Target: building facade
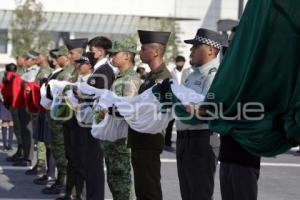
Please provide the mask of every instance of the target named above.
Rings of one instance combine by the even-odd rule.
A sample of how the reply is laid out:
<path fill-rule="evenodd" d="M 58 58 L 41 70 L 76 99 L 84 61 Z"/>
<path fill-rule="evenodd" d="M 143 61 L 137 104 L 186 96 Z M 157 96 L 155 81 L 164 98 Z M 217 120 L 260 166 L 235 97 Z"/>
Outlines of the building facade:
<path fill-rule="evenodd" d="M 127 35 L 135 34 L 138 29 L 156 30 L 161 19 L 170 19 L 175 20 L 178 25 L 178 35 L 179 49 L 182 55 L 188 57 L 190 47 L 181 42 L 185 39 L 194 37 L 196 30 L 201 27 L 220 31 L 224 31 L 218 29 L 218 21 L 224 19 L 237 20 L 239 4 L 241 0 L 156 0 L 149 1 L 145 0 L 112 0 L 108 1 L 104 0 L 87 0 L 83 1 L 75 0 L 40 0 L 43 4 L 43 8 L 47 20 L 42 29 L 50 33 L 51 37 L 51 42 L 50 47 L 54 47 L 61 43 L 64 38 L 93 37 L 97 35 L 102 35 L 107 36 L 113 39 L 121 38 Z M 10 42 L 10 25 L 13 18 L 13 11 L 16 7 L 15 0 L 5 0 L 0 6 L 0 63 L 7 63 L 15 60 L 10 56 L 13 48 Z"/>

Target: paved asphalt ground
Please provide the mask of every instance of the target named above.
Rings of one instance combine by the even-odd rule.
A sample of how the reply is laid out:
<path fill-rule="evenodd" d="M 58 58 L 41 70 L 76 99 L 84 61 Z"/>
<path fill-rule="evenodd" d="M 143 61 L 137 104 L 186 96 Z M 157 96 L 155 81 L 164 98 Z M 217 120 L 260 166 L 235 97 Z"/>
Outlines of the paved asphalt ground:
<path fill-rule="evenodd" d="M 295 153 L 296 149 L 294 149 L 287 153 L 273 158 L 269 158 L 263 159 L 262 164 L 261 174 L 259 182 L 259 200 L 300 200 L 300 157 Z M 0 150 L 0 200 L 11 200 L 16 199 L 20 200 L 39 199 L 41 200 L 46 199 L 54 199 L 55 196 L 42 195 L 41 192 L 42 187 L 34 185 L 32 182 L 34 178 L 33 176 L 27 176 L 23 173 L 29 168 L 12 167 L 10 163 L 6 162 L 5 158 L 14 152 L 7 153 Z M 164 199 L 167 200 L 180 200 L 180 194 L 176 166 L 175 153 L 165 152 L 161 155 L 162 163 L 162 183 Z M 218 172 L 216 177 L 215 200 L 221 200 L 218 177 Z M 111 195 L 107 186 L 106 187 L 106 199 L 112 199 Z M 173 135 L 174 140 L 177 135 Z M 0 149 L 2 145 L 0 142 Z"/>

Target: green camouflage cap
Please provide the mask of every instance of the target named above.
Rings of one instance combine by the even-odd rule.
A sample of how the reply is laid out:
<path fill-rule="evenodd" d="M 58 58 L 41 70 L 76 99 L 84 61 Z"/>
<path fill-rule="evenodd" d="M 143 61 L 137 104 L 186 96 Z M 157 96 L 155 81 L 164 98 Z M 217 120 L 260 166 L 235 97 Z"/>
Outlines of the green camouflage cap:
<path fill-rule="evenodd" d="M 58 57 L 61 56 L 67 56 L 69 51 L 68 51 L 67 47 L 63 45 L 64 46 L 60 46 L 57 50 L 52 52 L 52 54 Z"/>
<path fill-rule="evenodd" d="M 130 37 L 123 39 L 114 41 L 112 45 L 112 48 L 108 51 L 112 53 L 123 52 L 127 52 L 136 53 L 137 51 L 137 44 L 135 40 L 131 37 Z"/>
<path fill-rule="evenodd" d="M 40 49 L 39 52 L 40 55 L 49 56 L 49 50 L 47 49 Z"/>
<path fill-rule="evenodd" d="M 26 54 L 26 56 L 25 57 L 34 59 L 38 57 L 38 56 L 41 54 L 33 50 L 29 50 Z"/>

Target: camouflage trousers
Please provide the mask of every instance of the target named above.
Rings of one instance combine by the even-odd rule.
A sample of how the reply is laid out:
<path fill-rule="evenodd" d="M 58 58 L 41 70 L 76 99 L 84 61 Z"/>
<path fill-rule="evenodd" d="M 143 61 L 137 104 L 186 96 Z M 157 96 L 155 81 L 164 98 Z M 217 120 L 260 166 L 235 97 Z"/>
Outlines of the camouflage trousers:
<path fill-rule="evenodd" d="M 63 123 L 60 121 L 55 120 L 51 118 L 50 113 L 51 112 L 47 112 L 47 120 L 49 121 L 49 125 L 52 136 L 51 147 L 53 155 L 56 165 L 58 173 L 58 178 L 63 184 L 65 181 L 67 170 L 67 162 L 65 152 L 64 138 L 63 129 Z"/>
<path fill-rule="evenodd" d="M 111 192 L 114 200 L 128 200 L 132 199 L 132 182 L 131 175 L 130 154 L 130 150 L 127 148 L 126 139 L 121 139 L 114 142 L 104 141 L 102 143 L 103 145 L 105 161 L 107 169 L 107 182 Z"/>
<path fill-rule="evenodd" d="M 38 118 L 38 114 L 31 114 L 32 124 L 33 134 L 33 138 L 34 138 L 37 150 L 37 161 L 36 165 L 40 167 L 46 167 L 46 147 L 44 143 L 45 142 L 38 141 L 37 138 L 40 130 L 38 130 L 38 122 L 39 124 Z"/>
<path fill-rule="evenodd" d="M 44 167 L 46 166 L 46 146 L 44 142 L 37 142 L 37 166 Z"/>

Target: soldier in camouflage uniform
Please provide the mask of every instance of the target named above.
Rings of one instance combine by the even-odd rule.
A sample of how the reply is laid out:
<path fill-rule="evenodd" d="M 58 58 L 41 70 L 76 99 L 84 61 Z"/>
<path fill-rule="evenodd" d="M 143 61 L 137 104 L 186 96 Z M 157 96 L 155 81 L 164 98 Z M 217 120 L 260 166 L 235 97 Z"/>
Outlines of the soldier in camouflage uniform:
<path fill-rule="evenodd" d="M 46 113 L 42 112 L 41 112 L 37 114 L 37 117 L 38 121 L 36 129 L 37 131 L 35 136 L 34 134 L 34 138 L 37 142 L 37 164 L 35 164 L 39 167 L 45 167 L 47 163 L 47 173 L 45 174 L 41 177 L 34 180 L 34 183 L 40 185 L 45 185 L 49 182 L 53 181 L 55 178 L 55 164 L 52 153 L 51 146 L 51 134 L 50 129 L 48 126 L 48 121 L 46 118 Z M 40 69 L 36 77 L 35 82 L 37 82 L 41 85 L 46 82 L 47 79 L 52 72 L 52 70 L 49 65 L 48 60 L 48 56 L 41 54 L 40 54 L 37 59 L 37 60 L 36 64 L 40 66 Z"/>
<path fill-rule="evenodd" d="M 131 191 L 132 187 L 131 171 L 130 158 L 130 152 L 127 147 L 127 143 L 126 138 L 123 138 L 113 142 L 107 141 L 103 141 L 104 155 L 107 168 L 107 181 L 114 200 L 127 200 L 132 199 Z M 134 69 L 134 60 L 137 46 L 135 41 L 127 37 L 126 39 L 114 42 L 111 51 L 112 64 L 119 69 L 120 73 L 117 75 L 116 79 L 113 84 L 112 89 L 118 96 L 132 96 L 137 95 L 138 90 L 141 84 L 141 81 L 138 75 Z"/>
<path fill-rule="evenodd" d="M 30 170 L 26 171 L 27 176 L 28 175 L 36 175 L 40 173 L 44 173 L 46 168 L 46 147 L 44 143 L 43 142 L 44 135 L 44 130 L 39 130 L 39 122 L 41 118 L 45 118 L 43 113 L 31 113 L 31 116 L 33 128 L 33 138 L 35 142 L 37 145 L 37 161 L 35 166 Z M 46 78 L 48 77 L 51 72 L 51 69 L 48 64 L 46 55 L 39 54 L 36 58 L 36 65 L 40 67 L 35 77 L 35 82 L 40 83 Z"/>
<path fill-rule="evenodd" d="M 60 194 L 63 190 L 65 186 L 66 182 L 67 166 L 67 162 L 65 150 L 64 136 L 63 121 L 54 120 L 51 116 L 50 111 L 46 111 L 46 119 L 49 123 L 52 138 L 51 139 L 51 146 L 58 173 L 57 176 L 56 182 L 49 187 L 44 188 L 42 192 L 45 194 Z M 53 72 L 48 78 L 47 82 L 54 79 L 62 81 L 68 72 L 71 67 L 70 62 L 68 58 L 68 51 L 65 46 L 61 46 L 57 49 L 51 50 L 50 54 L 53 60 L 53 65 L 55 66 L 55 70 Z"/>
<path fill-rule="evenodd" d="M 65 196 L 58 198 L 58 200 L 67 199 L 72 199 L 72 192 L 74 185 L 76 190 L 76 199 L 80 200 L 82 194 L 84 182 L 84 170 L 80 166 L 80 156 L 77 155 L 81 153 L 79 150 L 78 141 L 79 137 L 77 135 L 81 133 L 77 130 L 79 130 L 79 126 L 75 115 L 72 115 L 72 118 L 68 120 L 63 122 L 64 136 L 66 157 L 68 161 L 67 169 L 66 188 L 66 192 Z M 64 73 L 61 73 L 58 77 L 58 79 L 62 78 L 63 80 L 71 82 L 76 82 L 78 78 L 79 74 L 79 69 L 74 66 L 74 61 L 80 59 L 81 56 L 85 51 L 88 41 L 88 39 L 75 39 L 71 40 L 67 40 L 66 45 L 69 51 L 68 58 L 70 59 L 71 65 L 64 68 Z"/>
<path fill-rule="evenodd" d="M 20 126 L 22 141 L 24 152 L 23 158 L 12 165 L 17 166 L 31 166 L 33 158 L 33 155 L 34 143 L 32 135 L 33 132 L 32 127 L 33 129 L 31 114 L 25 109 L 19 109 L 18 112 L 19 117 L 20 121 Z M 24 74 L 22 74 L 21 79 L 25 82 L 33 82 L 35 79 L 40 67 L 36 65 L 36 58 L 40 54 L 32 50 L 31 50 L 29 51 L 28 51 L 25 57 L 25 62 L 26 70 Z M 24 173 L 29 174 L 31 174 L 32 170 L 29 170 Z"/>
<path fill-rule="evenodd" d="M 14 132 L 16 137 L 18 148 L 17 147 L 17 152 L 12 156 L 7 158 L 6 160 L 9 162 L 15 162 L 21 158 L 22 158 L 23 154 L 23 150 L 22 141 L 21 135 L 20 122 L 18 114 L 18 109 L 13 108 L 11 114 L 12 112 L 12 116 L 14 124 Z M 17 58 L 16 57 L 18 69 L 17 67 L 17 72 L 21 77 L 25 72 L 25 56 L 19 56 Z"/>

